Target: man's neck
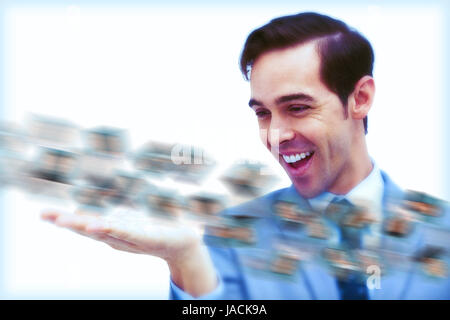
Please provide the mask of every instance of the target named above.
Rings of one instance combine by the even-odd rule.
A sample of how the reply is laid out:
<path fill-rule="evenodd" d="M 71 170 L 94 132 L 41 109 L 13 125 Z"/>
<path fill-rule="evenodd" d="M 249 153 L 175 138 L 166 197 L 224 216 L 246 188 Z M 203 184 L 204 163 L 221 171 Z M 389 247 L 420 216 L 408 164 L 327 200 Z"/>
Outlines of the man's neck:
<path fill-rule="evenodd" d="M 350 191 L 362 181 L 369 176 L 373 169 L 373 164 L 368 153 L 365 141 L 366 140 L 359 141 L 360 147 L 358 148 L 354 148 L 349 160 L 345 165 L 341 172 L 336 178 L 335 182 L 327 191 L 337 195 L 345 195 Z"/>

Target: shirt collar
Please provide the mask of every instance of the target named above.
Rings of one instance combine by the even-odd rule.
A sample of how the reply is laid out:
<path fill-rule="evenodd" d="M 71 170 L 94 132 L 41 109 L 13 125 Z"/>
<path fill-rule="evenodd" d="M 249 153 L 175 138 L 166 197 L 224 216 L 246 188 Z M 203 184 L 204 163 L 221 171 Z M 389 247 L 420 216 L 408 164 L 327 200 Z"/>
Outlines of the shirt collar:
<path fill-rule="evenodd" d="M 322 212 L 335 197 L 341 198 L 345 198 L 354 204 L 358 204 L 364 201 L 366 206 L 380 210 L 382 206 L 383 192 L 383 181 L 380 169 L 373 161 L 373 168 L 370 174 L 356 186 L 345 195 L 337 195 L 329 192 L 325 192 L 316 197 L 309 199 L 309 202 L 312 208 L 320 212 Z"/>

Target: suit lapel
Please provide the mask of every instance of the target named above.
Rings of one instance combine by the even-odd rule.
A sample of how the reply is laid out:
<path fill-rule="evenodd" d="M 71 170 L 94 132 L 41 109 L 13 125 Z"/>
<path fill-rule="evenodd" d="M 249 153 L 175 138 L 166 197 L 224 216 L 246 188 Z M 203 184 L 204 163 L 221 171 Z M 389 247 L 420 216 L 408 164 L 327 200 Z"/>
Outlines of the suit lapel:
<path fill-rule="evenodd" d="M 382 237 L 382 247 L 392 252 L 398 260 L 398 264 L 395 269 L 388 270 L 386 274 L 381 276 L 381 289 L 375 289 L 369 290 L 370 298 L 374 300 L 395 300 L 404 299 L 406 295 L 408 287 L 410 286 L 413 279 L 414 269 L 414 265 L 410 257 L 418 247 L 422 236 L 421 231 L 416 229 L 408 239 L 401 239 L 384 235 Z M 389 177 L 385 172 L 381 171 L 384 185 L 383 208 L 386 208 L 387 204 L 390 199 L 401 199 L 403 196 L 403 192 Z M 399 250 L 403 255 L 397 253 Z M 384 216 L 387 213 L 383 212 Z"/>

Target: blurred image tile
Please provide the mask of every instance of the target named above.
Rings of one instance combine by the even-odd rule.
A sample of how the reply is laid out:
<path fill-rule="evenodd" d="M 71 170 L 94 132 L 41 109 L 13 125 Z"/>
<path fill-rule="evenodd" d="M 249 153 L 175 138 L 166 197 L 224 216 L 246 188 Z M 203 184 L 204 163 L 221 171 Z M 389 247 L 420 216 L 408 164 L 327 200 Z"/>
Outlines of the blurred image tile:
<path fill-rule="evenodd" d="M 23 129 L 16 124 L 3 122 L 4 123 L 0 123 L 0 187 L 19 187 L 23 181 L 25 173 L 28 167 L 27 154 L 30 148 L 30 145 L 25 136 Z"/>
<path fill-rule="evenodd" d="M 367 272 L 370 267 L 374 266 L 378 267 L 380 271 L 380 275 L 384 275 L 386 269 L 381 256 L 377 250 L 372 250 L 360 249 L 354 251 L 353 255 L 356 262 L 360 269 L 360 272 L 367 275 L 371 273 Z"/>
<path fill-rule="evenodd" d="M 182 182 L 201 184 L 214 168 L 217 163 L 206 152 L 203 148 L 191 145 L 175 144 L 172 149 L 171 157 L 173 168 L 171 171 L 171 175 L 173 178 Z"/>
<path fill-rule="evenodd" d="M 327 223 L 322 219 L 317 217 L 313 217 L 315 218 L 310 219 L 307 224 L 307 234 L 310 238 L 322 240 L 326 240 L 331 238 L 331 230 L 327 225 Z"/>
<path fill-rule="evenodd" d="M 29 172 L 32 177 L 39 179 L 51 181 L 66 184 L 72 184 L 72 180 L 77 172 L 77 160 L 78 156 L 74 153 L 56 149 L 46 148 L 41 148 L 40 153 L 32 164 Z"/>
<path fill-rule="evenodd" d="M 313 218 L 314 212 L 309 211 L 299 207 L 295 202 L 293 202 L 282 200 L 278 200 L 273 205 L 273 212 L 284 221 L 289 223 L 296 224 L 300 224 L 304 225 L 309 223 Z"/>
<path fill-rule="evenodd" d="M 172 151 L 175 145 L 174 144 L 162 143 L 160 142 L 152 141 L 147 143 L 134 154 L 133 159 L 134 167 L 139 171 L 153 175 L 159 176 L 164 175 L 171 171 L 175 171 L 175 165 L 172 161 L 171 157 Z"/>
<path fill-rule="evenodd" d="M 178 194 L 176 190 L 168 189 L 157 187 L 153 187 L 148 190 L 143 194 L 143 198 L 144 206 L 149 213 L 151 215 L 168 219 L 176 219 L 182 216 L 184 209 L 185 205 L 183 197 Z"/>
<path fill-rule="evenodd" d="M 66 120 L 39 115 L 30 115 L 28 123 L 28 137 L 34 144 L 46 147 L 55 148 L 61 148 L 70 150 L 77 147 L 80 141 L 80 130 L 77 126 Z"/>
<path fill-rule="evenodd" d="M 442 218 L 445 212 L 445 208 L 448 207 L 448 203 L 442 200 L 425 193 L 411 190 L 408 190 L 405 194 L 403 201 L 403 207 L 407 209 L 412 211 L 417 214 L 421 217 L 423 221 L 434 223 L 440 223 L 438 218 Z"/>
<path fill-rule="evenodd" d="M 28 162 L 20 157 L 16 158 L 15 156 L 9 155 L 3 156 L 5 155 L 0 155 L 0 188 L 5 187 L 19 187 L 23 185 L 23 181 L 27 178 L 24 174 L 29 166 Z"/>
<path fill-rule="evenodd" d="M 424 275 L 434 278 L 442 279 L 448 277 L 449 267 L 449 257 L 448 248 L 437 246 L 427 245 L 417 253 L 414 257 L 414 261 L 418 263 L 421 270 Z"/>
<path fill-rule="evenodd" d="M 267 172 L 267 167 L 262 164 L 247 162 L 236 164 L 230 167 L 221 178 L 221 181 L 229 188 L 231 192 L 238 195 L 242 195 L 250 197 L 254 197 L 259 196 L 266 192 L 273 184 L 276 180 L 275 176 Z"/>
<path fill-rule="evenodd" d="M 341 223 L 343 227 L 354 228 L 362 229 L 369 226 L 374 223 L 378 221 L 374 214 L 370 210 L 369 208 L 359 206 L 355 206 L 342 220 Z"/>
<path fill-rule="evenodd" d="M 324 246 L 318 243 L 310 242 L 303 239 L 285 237 L 284 235 L 281 237 L 275 237 L 272 241 L 272 248 L 279 252 L 284 252 L 284 254 L 290 255 L 296 259 L 300 261 L 312 261 L 316 259 L 320 253 Z"/>
<path fill-rule="evenodd" d="M 226 205 L 226 200 L 223 195 L 213 194 L 212 193 L 200 192 L 191 195 L 187 197 L 187 211 L 193 215 L 199 218 L 203 218 L 207 219 L 218 215 L 221 211 L 225 209 Z"/>
<path fill-rule="evenodd" d="M 298 257 L 287 252 L 280 251 L 273 258 L 270 263 L 270 271 L 278 274 L 289 275 L 294 275 L 299 267 L 299 261 Z"/>
<path fill-rule="evenodd" d="M 257 240 L 256 233 L 253 227 L 253 223 L 258 219 L 252 216 L 240 215 L 224 216 L 220 220 L 207 224 L 205 228 L 205 239 L 207 243 L 213 246 L 229 246 L 233 247 L 248 246 L 253 246 Z"/>
<path fill-rule="evenodd" d="M 255 249 L 250 251 L 243 255 L 244 270 L 256 276 L 271 279 L 285 281 L 297 281 L 297 274 L 300 267 L 300 259 L 295 253 L 287 250 L 281 250 L 270 248 L 272 249 Z"/>
<path fill-rule="evenodd" d="M 75 186 L 69 184 L 57 182 L 55 181 L 42 179 L 31 176 L 26 176 L 21 182 L 21 187 L 23 191 L 32 197 L 38 197 L 45 201 L 50 201 L 67 203 L 73 200 L 72 194 Z"/>
<path fill-rule="evenodd" d="M 27 151 L 30 144 L 27 139 L 23 128 L 16 124 L 3 122 L 0 125 L 0 155 L 8 155 L 6 154 L 14 155 L 24 155 Z"/>
<path fill-rule="evenodd" d="M 145 191 L 149 189 L 149 184 L 144 178 L 137 174 L 129 172 L 123 171 L 119 171 L 114 174 L 113 179 L 110 186 L 111 192 L 108 198 L 108 202 L 116 206 L 121 205 L 131 207 L 136 207 L 139 205 L 139 201 Z"/>
<path fill-rule="evenodd" d="M 95 154 L 89 154 L 84 152 L 79 155 L 78 160 L 79 169 L 78 178 L 81 182 L 79 183 L 86 183 L 95 186 L 104 187 L 102 186 L 112 185 L 113 183 L 115 173 L 119 171 L 124 170 L 126 164 L 123 158 L 113 157 L 107 155 Z"/>
<path fill-rule="evenodd" d="M 353 277 L 360 277 L 362 272 L 361 268 L 355 260 L 351 253 L 343 248 L 335 247 L 328 247 L 323 249 L 322 253 L 324 260 L 328 266 L 331 274 L 335 275 L 338 279 L 344 280 Z"/>
<path fill-rule="evenodd" d="M 88 152 L 96 154 L 105 155 L 116 157 L 124 156 L 127 151 L 126 136 L 126 130 L 110 127 L 99 127 L 94 129 L 86 130 L 84 134 L 85 145 Z"/>
<path fill-rule="evenodd" d="M 384 233 L 387 235 L 400 238 L 407 238 L 412 232 L 414 227 L 413 222 L 412 222 L 406 218 L 401 216 L 393 216 L 386 219 L 385 220 L 383 228 Z"/>
<path fill-rule="evenodd" d="M 383 233 L 390 236 L 400 238 L 407 238 L 413 233 L 415 229 L 415 225 L 417 221 L 412 213 L 408 210 L 403 207 L 401 202 L 392 201 L 387 204 L 387 209 L 385 212 L 385 217 L 383 220 Z"/>
<path fill-rule="evenodd" d="M 109 188 L 104 188 L 96 186 L 90 185 L 83 185 L 76 188 L 73 193 L 73 198 L 79 205 L 80 209 L 85 210 L 83 211 L 98 213 L 102 214 L 107 212 L 108 208 L 110 207 L 109 200 L 113 192 L 113 190 Z"/>

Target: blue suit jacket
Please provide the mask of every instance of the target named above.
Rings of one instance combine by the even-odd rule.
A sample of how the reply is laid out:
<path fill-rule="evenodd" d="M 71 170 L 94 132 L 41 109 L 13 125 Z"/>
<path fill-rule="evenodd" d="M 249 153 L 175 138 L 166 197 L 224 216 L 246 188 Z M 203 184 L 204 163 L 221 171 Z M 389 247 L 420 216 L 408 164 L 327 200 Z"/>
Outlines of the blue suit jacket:
<path fill-rule="evenodd" d="M 215 291 L 200 298 L 207 299 L 340 299 L 335 278 L 324 265 L 316 263 L 302 263 L 296 274 L 295 281 L 280 280 L 273 277 L 262 277 L 251 272 L 244 271 L 244 259 L 247 254 L 251 254 L 252 248 L 208 247 L 220 279 L 220 285 Z M 391 271 L 381 277 L 381 289 L 375 289 L 369 290 L 370 299 L 450 299 L 450 279 L 436 279 L 424 276 L 419 265 L 411 260 L 402 270 Z M 305 204 L 305 200 L 299 196 L 294 187 L 287 188 L 278 190 L 237 207 L 227 209 L 223 214 L 230 215 L 236 215 L 257 213 L 258 217 L 255 227 L 258 239 L 256 247 L 264 249 L 269 247 L 274 237 L 279 237 L 292 231 L 285 229 L 272 212 L 272 204 L 277 200 L 285 200 L 294 201 L 301 206 Z M 384 248 L 395 250 L 401 247 L 403 252 L 413 254 L 426 242 L 427 232 L 417 227 L 407 240 L 387 236 L 382 238 Z M 402 192 L 389 178 L 383 171 L 384 190 L 383 205 L 388 196 L 401 196 Z M 182 293 L 172 282 L 171 287 L 171 298 L 176 299 L 193 298 Z M 444 217 L 448 218 L 448 211 Z"/>

